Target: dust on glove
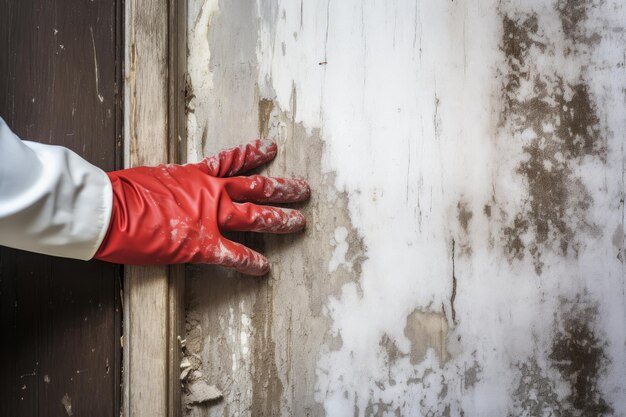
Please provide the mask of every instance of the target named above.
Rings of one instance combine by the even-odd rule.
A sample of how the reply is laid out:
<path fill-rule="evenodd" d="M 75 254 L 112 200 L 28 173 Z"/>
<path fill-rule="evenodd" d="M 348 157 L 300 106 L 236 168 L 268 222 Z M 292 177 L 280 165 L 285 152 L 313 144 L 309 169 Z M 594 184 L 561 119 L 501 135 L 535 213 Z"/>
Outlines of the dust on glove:
<path fill-rule="evenodd" d="M 137 167 L 107 173 L 113 187 L 113 207 L 108 232 L 94 258 L 115 263 L 139 265 L 190 263 L 204 263 L 221 265 L 249 275 L 263 275 L 269 271 L 269 263 L 266 257 L 223 236 L 222 231 L 242 231 L 280 233 L 293 233 L 305 228 L 305 218 L 299 210 L 254 204 L 259 203 L 291 203 L 306 200 L 310 194 L 310 188 L 305 181 L 297 179 L 274 178 L 257 175 L 237 176 L 266 163 L 275 157 L 277 150 L 276 144 L 269 140 L 257 140 L 248 144 L 223 151 L 198 163 L 182 165 L 166 164 L 153 167 Z"/>

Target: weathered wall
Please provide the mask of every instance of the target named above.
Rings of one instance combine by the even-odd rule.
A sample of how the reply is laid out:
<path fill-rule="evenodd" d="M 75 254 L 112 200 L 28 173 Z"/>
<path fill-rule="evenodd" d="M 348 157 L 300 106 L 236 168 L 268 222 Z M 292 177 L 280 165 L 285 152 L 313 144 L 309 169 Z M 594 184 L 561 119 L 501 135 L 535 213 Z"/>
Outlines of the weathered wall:
<path fill-rule="evenodd" d="M 279 143 L 279 156 L 265 173 L 307 177 L 314 191 L 311 201 L 302 207 L 309 221 L 304 235 L 255 237 L 250 243 L 263 249 L 272 261 L 272 275 L 263 279 L 246 278 L 211 267 L 191 267 L 188 271 L 187 353 L 196 371 L 190 378 L 205 378 L 225 392 L 222 402 L 188 409 L 190 416 L 273 416 L 459 416 L 575 416 L 626 415 L 626 306 L 624 277 L 623 142 L 626 120 L 626 8 L 619 0 L 343 1 L 247 1 L 189 0 L 189 160 L 260 135 L 274 137 Z"/>

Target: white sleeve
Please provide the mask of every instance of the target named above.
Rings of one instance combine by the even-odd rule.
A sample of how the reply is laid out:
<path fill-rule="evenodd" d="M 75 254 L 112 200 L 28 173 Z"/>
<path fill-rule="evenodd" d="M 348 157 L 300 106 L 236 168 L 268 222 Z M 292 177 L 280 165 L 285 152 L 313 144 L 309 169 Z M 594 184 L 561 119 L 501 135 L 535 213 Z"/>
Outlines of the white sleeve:
<path fill-rule="evenodd" d="M 50 255 L 87 260 L 93 257 L 107 232 L 112 208 L 112 188 L 107 175 L 99 168 L 89 163 L 73 152 L 63 147 L 42 144 L 20 140 L 0 117 L 0 245 Z"/>

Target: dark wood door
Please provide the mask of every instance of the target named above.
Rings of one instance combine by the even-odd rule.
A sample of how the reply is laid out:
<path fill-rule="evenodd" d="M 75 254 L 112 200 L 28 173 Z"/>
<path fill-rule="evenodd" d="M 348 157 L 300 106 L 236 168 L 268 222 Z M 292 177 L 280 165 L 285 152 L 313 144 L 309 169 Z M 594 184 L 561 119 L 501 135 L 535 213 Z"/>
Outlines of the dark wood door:
<path fill-rule="evenodd" d="M 119 416 L 121 346 L 120 268 L 110 264 L 53 258 L 0 247 L 0 416 Z M 106 171 L 121 167 L 121 85 L 122 45 L 121 0 L 0 0 L 0 115 L 19 136 L 25 139 L 66 146 Z"/>

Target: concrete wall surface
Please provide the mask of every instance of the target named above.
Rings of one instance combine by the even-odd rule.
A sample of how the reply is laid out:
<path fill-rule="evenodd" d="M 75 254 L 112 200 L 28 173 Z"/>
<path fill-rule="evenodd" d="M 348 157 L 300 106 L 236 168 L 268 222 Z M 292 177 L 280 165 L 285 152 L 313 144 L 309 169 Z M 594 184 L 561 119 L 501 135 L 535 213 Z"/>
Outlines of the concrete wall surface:
<path fill-rule="evenodd" d="M 626 130 L 626 4 L 619 0 L 399 0 L 395 1 L 329 0 L 189 0 L 189 161 L 262 135 L 275 138 L 280 152 L 264 174 L 308 178 L 314 191 L 310 201 L 300 207 L 308 217 L 307 231 L 296 236 L 244 236 L 245 242 L 269 255 L 273 272 L 264 279 L 247 278 L 209 265 L 188 268 L 186 359 L 193 369 L 185 379 L 206 381 L 223 391 L 224 399 L 207 405 L 186 405 L 190 416 L 626 416 L 626 307 L 624 269 L 624 138 Z"/>

